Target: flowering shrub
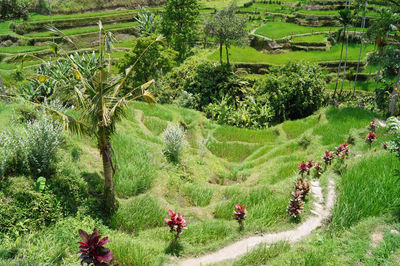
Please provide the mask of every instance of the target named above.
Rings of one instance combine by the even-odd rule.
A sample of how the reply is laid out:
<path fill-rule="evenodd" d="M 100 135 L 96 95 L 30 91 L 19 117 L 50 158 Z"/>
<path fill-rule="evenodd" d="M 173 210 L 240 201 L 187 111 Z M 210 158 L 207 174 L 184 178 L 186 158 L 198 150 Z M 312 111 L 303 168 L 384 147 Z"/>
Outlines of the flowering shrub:
<path fill-rule="evenodd" d="M 313 160 L 314 161 L 313 159 L 309 159 L 307 164 L 308 170 L 309 168 L 309 172 L 314 166 Z"/>
<path fill-rule="evenodd" d="M 246 208 L 244 204 L 236 204 L 235 206 L 236 210 L 233 211 L 235 221 L 236 219 L 242 229 L 243 223 L 243 222 L 246 218 Z"/>
<path fill-rule="evenodd" d="M 331 151 L 326 150 L 323 159 L 326 165 L 331 165 L 331 163 L 334 158 L 334 153 Z"/>
<path fill-rule="evenodd" d="M 367 128 L 371 131 L 373 132 L 377 132 L 376 131 L 378 127 L 377 124 L 375 120 L 371 121 Z"/>
<path fill-rule="evenodd" d="M 287 209 L 288 214 L 295 219 L 297 219 L 298 218 L 300 213 L 302 212 L 304 203 L 302 199 L 301 198 L 301 193 L 299 192 L 292 192 L 292 199 L 290 199 L 290 203 Z"/>
<path fill-rule="evenodd" d="M 307 173 L 308 175 L 310 170 L 310 169 L 308 164 L 306 162 L 302 161 L 299 165 L 298 163 L 298 171 L 301 176 L 302 176 Z"/>
<path fill-rule="evenodd" d="M 372 143 L 376 141 L 376 134 L 372 132 L 369 132 L 366 137 L 365 140 L 365 141 L 371 148 Z"/>
<path fill-rule="evenodd" d="M 316 162 L 314 165 L 315 173 L 315 177 L 319 178 L 321 175 L 323 170 L 322 167 L 322 162 Z"/>
<path fill-rule="evenodd" d="M 181 214 L 182 213 L 176 213 L 171 210 L 169 210 L 170 219 L 165 219 L 166 224 L 170 227 L 170 232 L 172 233 L 176 232 L 175 239 L 178 239 L 180 234 L 182 234 L 182 230 L 185 229 L 187 229 L 185 222 L 186 224 L 186 222 L 184 218 Z"/>
<path fill-rule="evenodd" d="M 113 254 L 108 248 L 102 247 L 109 242 L 108 237 L 105 237 L 100 240 L 101 236 L 95 227 L 92 234 L 88 234 L 88 233 L 80 229 L 79 234 L 82 240 L 79 244 L 80 244 L 80 249 L 78 253 L 81 253 L 80 257 L 82 266 L 85 263 L 89 265 L 92 264 L 102 266 L 109 265 L 105 262 L 111 261 L 113 258 Z"/>

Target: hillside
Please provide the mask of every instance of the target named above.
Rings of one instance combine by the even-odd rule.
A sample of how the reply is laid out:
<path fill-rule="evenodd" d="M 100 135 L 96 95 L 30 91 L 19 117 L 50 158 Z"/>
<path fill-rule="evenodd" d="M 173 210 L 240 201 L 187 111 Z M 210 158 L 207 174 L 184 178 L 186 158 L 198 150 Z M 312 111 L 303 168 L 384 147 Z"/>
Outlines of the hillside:
<path fill-rule="evenodd" d="M 322 249 L 355 236 L 367 252 L 372 230 L 367 230 L 361 240 L 354 230 L 377 225 L 376 230 L 385 234 L 384 241 L 395 241 L 385 231 L 398 228 L 391 218 L 367 218 L 371 217 L 387 217 L 388 211 L 399 202 L 395 187 L 387 183 L 393 168 L 398 168 L 400 164 L 391 154 L 380 150 L 380 143 L 385 142 L 384 127 L 378 130 L 379 139 L 370 150 L 364 142 L 365 126 L 375 117 L 373 113 L 353 108 L 336 109 L 332 108 L 325 109 L 306 119 L 287 122 L 265 130 L 248 130 L 216 125 L 197 112 L 172 106 L 160 105 L 151 106 L 138 102 L 130 107 L 126 117 L 118 126 L 120 132 L 111 140 L 118 157 L 119 169 L 115 177 L 116 191 L 120 205 L 118 212 L 108 221 L 98 219 L 96 213 L 90 210 L 98 204 L 96 198 L 101 180 L 101 162 L 92 139 L 67 136 L 66 142 L 60 152 L 60 177 L 72 173 L 88 195 L 87 202 L 79 202 L 76 216 L 61 220 L 41 231 L 23 236 L 20 240 L 8 240 L 2 243 L 1 264 L 30 264 L 38 262 L 53 264 L 77 264 L 75 254 L 77 228 L 88 230 L 95 226 L 111 239 L 108 247 L 113 250 L 116 261 L 129 265 L 151 265 L 168 260 L 169 234 L 164 225 L 163 219 L 170 208 L 180 210 L 185 216 L 188 226 L 181 238 L 181 250 L 174 251 L 185 257 L 202 254 L 256 233 L 280 231 L 296 227 L 295 223 L 286 217 L 286 208 L 296 176 L 297 163 L 309 159 L 322 160 L 323 153 L 346 141 L 350 133 L 355 139 L 355 144 L 350 146 L 350 156 L 347 163 L 348 170 L 340 177 L 333 167 L 319 178 L 325 192 L 329 178 L 337 182 L 338 201 L 333 212 L 331 224 L 332 236 L 320 229 L 311 240 L 301 244 L 311 257 L 301 256 L 305 260 L 312 259 L 325 263 L 342 261 L 351 264 L 368 255 L 358 253 L 355 257 L 340 253 L 344 257 L 328 256 Z M 186 144 L 180 165 L 176 166 L 169 164 L 162 155 L 163 143 L 160 134 L 167 124 L 178 122 L 185 126 Z M 290 247 L 283 243 L 268 249 L 260 248 L 237 262 L 248 263 L 255 256 L 278 257 L 273 260 L 278 264 L 291 261 L 300 263 L 292 252 Z M 11 178 L 2 189 L 3 196 L 13 187 L 10 197 L 17 195 L 19 186 L 27 193 L 34 190 L 34 184 L 29 177 Z M 20 105 L 3 106 L 1 106 L 2 130 L 10 127 L 11 119 L 19 121 L 24 107 Z M 246 204 L 248 214 L 244 231 L 238 231 L 236 223 L 232 218 L 232 209 L 238 201 Z M 310 198 L 306 203 L 304 215 L 301 221 L 313 215 L 310 211 L 314 199 Z M 373 251 L 370 259 L 381 259 L 380 246 L 387 242 L 381 242 Z M 75 146 L 80 148 L 79 160 L 74 162 L 71 154 Z M 331 253 L 340 252 L 342 247 L 335 246 Z M 394 255 L 386 254 L 385 261 L 390 261 Z M 344 248 L 352 249 L 349 242 Z"/>

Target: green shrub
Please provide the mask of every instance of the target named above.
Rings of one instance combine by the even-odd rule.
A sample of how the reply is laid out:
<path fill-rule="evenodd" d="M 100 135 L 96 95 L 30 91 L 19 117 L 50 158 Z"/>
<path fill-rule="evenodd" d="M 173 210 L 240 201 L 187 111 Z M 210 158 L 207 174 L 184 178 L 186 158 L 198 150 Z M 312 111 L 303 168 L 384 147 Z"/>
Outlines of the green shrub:
<path fill-rule="evenodd" d="M 180 155 L 182 151 L 184 145 L 185 137 L 184 129 L 178 123 L 176 124 L 169 124 L 167 128 L 164 130 L 163 134 L 164 144 L 164 148 L 163 152 L 168 161 L 175 163 L 178 163 L 180 159 Z"/>
<path fill-rule="evenodd" d="M 323 101 L 325 84 L 325 78 L 320 67 L 314 64 L 304 63 L 290 63 L 280 68 L 273 70 L 272 73 L 265 78 L 257 80 L 255 87 L 256 95 L 260 95 L 259 98 L 264 100 L 265 104 L 269 105 L 273 122 L 281 122 L 288 119 L 297 119 L 306 117 L 310 115 L 321 107 Z"/>
<path fill-rule="evenodd" d="M 21 134 L 10 131 L 5 133 L 0 136 L 0 145 L 1 149 L 0 162 L 0 176 L 14 174 L 27 174 L 36 177 L 43 176 L 47 178 L 54 174 L 57 160 L 57 150 L 61 145 L 64 139 L 61 126 L 55 122 L 44 117 L 41 120 L 33 122 L 28 122 L 26 126 Z"/>
<path fill-rule="evenodd" d="M 0 233 L 6 233 L 12 236 L 16 236 L 20 234 L 44 228 L 55 222 L 62 217 L 62 211 L 55 196 L 52 193 L 45 191 L 41 193 L 35 191 L 35 184 L 24 177 L 18 177 L 10 180 L 4 196 L 0 201 Z"/>

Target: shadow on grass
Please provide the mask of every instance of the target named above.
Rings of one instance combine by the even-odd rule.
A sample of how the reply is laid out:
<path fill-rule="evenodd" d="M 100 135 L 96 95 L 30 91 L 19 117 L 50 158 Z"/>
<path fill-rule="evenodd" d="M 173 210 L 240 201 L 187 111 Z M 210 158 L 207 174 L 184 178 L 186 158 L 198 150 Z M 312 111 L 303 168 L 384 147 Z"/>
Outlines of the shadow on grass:
<path fill-rule="evenodd" d="M 174 238 L 174 239 L 171 240 L 169 245 L 168 246 L 165 250 L 165 253 L 171 255 L 173 255 L 179 257 L 181 252 L 183 251 L 183 247 L 180 243 L 179 240 Z"/>

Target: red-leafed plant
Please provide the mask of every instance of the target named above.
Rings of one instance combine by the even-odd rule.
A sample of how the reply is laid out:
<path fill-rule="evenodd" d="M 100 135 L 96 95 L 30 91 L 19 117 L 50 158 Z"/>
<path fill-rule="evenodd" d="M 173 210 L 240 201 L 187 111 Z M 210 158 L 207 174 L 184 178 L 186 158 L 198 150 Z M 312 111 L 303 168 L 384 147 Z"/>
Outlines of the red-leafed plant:
<path fill-rule="evenodd" d="M 319 178 L 322 174 L 323 169 L 322 166 L 322 162 L 316 162 L 314 165 L 315 173 L 315 177 Z"/>
<path fill-rule="evenodd" d="M 368 126 L 368 129 L 373 132 L 377 132 L 376 131 L 378 127 L 377 123 L 374 119 L 373 122 L 372 120 Z"/>
<path fill-rule="evenodd" d="M 304 203 L 301 197 L 301 193 L 299 192 L 292 192 L 292 199 L 290 199 L 290 203 L 287 209 L 288 214 L 295 219 L 297 219 L 302 211 Z"/>
<path fill-rule="evenodd" d="M 236 210 L 233 211 L 234 217 L 233 219 L 237 220 L 241 229 L 243 228 L 243 222 L 246 218 L 246 208 L 244 204 L 235 204 L 235 206 Z"/>
<path fill-rule="evenodd" d="M 95 227 L 92 234 L 89 234 L 83 230 L 78 231 L 82 241 L 78 243 L 80 244 L 80 250 L 77 252 L 82 254 L 80 256 L 82 266 L 85 263 L 89 265 L 93 264 L 96 266 L 104 266 L 109 264 L 105 263 L 113 259 L 113 253 L 109 249 L 104 247 L 105 244 L 109 242 L 108 237 L 105 237 L 100 240 L 101 236 Z"/>
<path fill-rule="evenodd" d="M 182 213 L 176 213 L 171 210 L 169 210 L 170 219 L 165 219 L 166 224 L 170 227 L 170 232 L 173 233 L 175 232 L 175 240 L 177 240 L 182 232 L 183 229 L 187 229 L 185 224 L 186 222 L 184 218 L 181 214 Z"/>
<path fill-rule="evenodd" d="M 308 174 L 309 174 L 310 168 L 309 168 L 307 163 L 303 161 L 299 164 L 298 165 L 298 171 L 301 176 L 302 176 L 307 173 Z"/>
<path fill-rule="evenodd" d="M 303 199 L 305 199 L 310 190 L 310 186 L 308 182 L 304 179 L 306 178 L 300 178 L 296 183 L 295 188 L 295 192 L 293 193 L 298 193 L 300 198 Z"/>
<path fill-rule="evenodd" d="M 365 140 L 366 143 L 371 147 L 373 142 L 375 142 L 377 137 L 376 138 L 376 134 L 372 132 L 369 132 L 366 137 Z"/>
<path fill-rule="evenodd" d="M 326 150 L 323 159 L 326 165 L 331 165 L 332 161 L 334 158 L 334 153 L 331 151 Z"/>
<path fill-rule="evenodd" d="M 313 159 L 309 159 L 307 165 L 307 166 L 309 170 L 309 171 L 308 174 L 313 167 L 314 167 L 314 162 L 313 164 L 314 160 Z"/>
<path fill-rule="evenodd" d="M 336 151 L 335 153 L 337 157 L 341 158 L 342 159 L 346 158 L 348 156 L 349 152 L 349 148 L 347 143 L 345 143 L 335 147 Z"/>

